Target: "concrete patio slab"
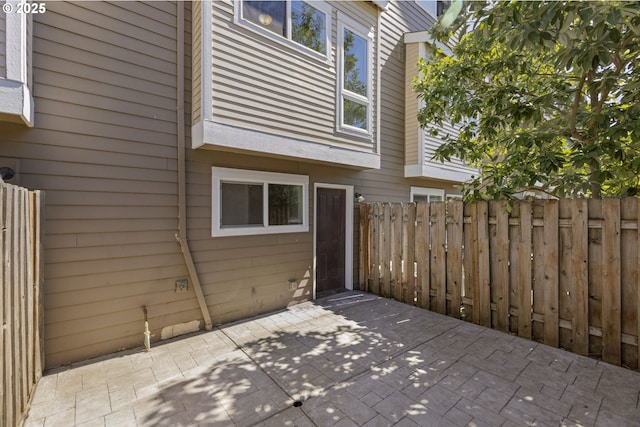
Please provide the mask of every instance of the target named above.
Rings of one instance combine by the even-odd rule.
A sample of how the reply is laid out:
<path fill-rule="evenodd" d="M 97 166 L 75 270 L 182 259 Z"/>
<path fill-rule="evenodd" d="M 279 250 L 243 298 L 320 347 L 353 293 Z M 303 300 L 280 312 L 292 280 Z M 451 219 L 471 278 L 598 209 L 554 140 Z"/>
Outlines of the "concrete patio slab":
<path fill-rule="evenodd" d="M 640 373 L 593 360 L 448 317 L 360 292 L 347 292 L 294 306 L 279 312 L 220 327 L 215 330 L 156 345 L 148 353 L 138 349 L 50 371 L 40 380 L 26 426 L 304 426 L 640 426 Z"/>

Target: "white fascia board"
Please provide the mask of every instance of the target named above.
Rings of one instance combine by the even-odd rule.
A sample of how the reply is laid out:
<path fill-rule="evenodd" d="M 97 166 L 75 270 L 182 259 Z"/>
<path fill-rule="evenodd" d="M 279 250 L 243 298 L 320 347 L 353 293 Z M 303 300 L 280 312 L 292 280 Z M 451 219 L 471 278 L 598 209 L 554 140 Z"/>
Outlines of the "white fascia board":
<path fill-rule="evenodd" d="M 195 124 L 192 128 L 192 148 L 215 148 L 247 151 L 255 155 L 264 154 L 336 164 L 365 169 L 380 169 L 380 155 L 375 153 L 369 153 L 318 143 L 296 138 L 282 136 L 254 130 L 232 126 L 205 120 Z"/>
<path fill-rule="evenodd" d="M 414 177 L 423 178 L 429 178 L 448 181 L 456 182 L 460 183 L 468 181 L 474 176 L 478 174 L 478 171 L 470 168 L 464 168 L 444 165 L 444 164 L 429 163 L 422 165 L 405 165 L 404 172 L 405 179 Z"/>
<path fill-rule="evenodd" d="M 412 43 L 427 43 L 432 46 L 435 42 L 436 47 L 440 48 L 447 56 L 453 56 L 451 49 L 443 43 L 434 40 L 428 31 L 421 31 L 419 32 L 410 32 L 404 34 L 404 40 L 405 44 Z"/>

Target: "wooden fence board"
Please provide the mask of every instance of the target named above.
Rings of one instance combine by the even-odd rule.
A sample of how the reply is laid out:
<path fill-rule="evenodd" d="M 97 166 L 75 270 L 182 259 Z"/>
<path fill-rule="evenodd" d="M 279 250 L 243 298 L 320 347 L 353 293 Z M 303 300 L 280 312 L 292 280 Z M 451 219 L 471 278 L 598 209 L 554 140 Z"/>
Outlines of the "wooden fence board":
<path fill-rule="evenodd" d="M 532 296 L 532 263 L 531 259 L 532 249 L 532 220 L 531 203 L 527 201 L 523 201 L 519 204 L 520 210 L 520 230 L 519 234 L 520 238 L 517 248 L 518 256 L 518 279 L 520 288 L 518 306 L 519 304 L 518 327 L 518 336 L 531 340 L 532 334 L 531 328 L 532 318 L 531 314 L 532 304 L 531 300 Z"/>
<path fill-rule="evenodd" d="M 559 347 L 558 285 L 559 287 L 558 254 L 558 202 L 555 200 L 548 200 L 544 206 L 544 223 L 543 230 L 544 238 L 543 259 L 544 271 L 542 288 L 544 289 L 544 304 L 543 308 L 544 318 L 544 343 L 555 347 Z"/>
<path fill-rule="evenodd" d="M 447 313 L 455 317 L 460 317 L 462 276 L 463 275 L 462 266 L 462 259 L 463 255 L 462 251 L 463 239 L 463 201 L 450 201 L 448 205 L 448 217 L 449 219 L 447 227 L 447 288 L 451 295 L 450 305 Z"/>
<path fill-rule="evenodd" d="M 370 226 L 371 232 L 371 249 L 370 254 L 372 258 L 369 262 L 370 270 L 369 276 L 371 292 L 377 295 L 380 295 L 380 272 L 379 268 L 380 246 L 381 239 L 380 234 L 380 227 L 381 223 L 380 216 L 380 205 L 376 203 L 372 205 L 373 209 L 373 218 Z"/>
<path fill-rule="evenodd" d="M 416 292 L 415 287 L 415 246 L 416 238 L 415 234 L 416 230 L 415 224 L 416 218 L 416 208 L 415 203 L 403 204 L 403 249 L 404 257 L 403 261 L 404 269 L 404 283 L 402 297 L 402 301 L 409 304 L 414 304 Z"/>
<path fill-rule="evenodd" d="M 589 303 L 589 323 L 591 326 L 602 330 L 602 293 L 603 289 L 602 276 L 603 261 L 602 254 L 602 227 L 589 229 L 589 259 L 588 263 Z M 588 207 L 590 222 L 594 221 L 603 222 L 602 211 L 602 202 L 599 200 L 588 200 Z M 590 355 L 602 355 L 602 336 L 590 336 L 589 351 Z"/>
<path fill-rule="evenodd" d="M 42 350 L 42 305 L 40 289 L 42 277 L 40 272 L 42 260 L 40 251 L 36 254 L 35 250 L 41 251 L 40 212 L 35 215 L 35 209 L 40 209 L 41 199 L 39 192 L 37 200 L 33 198 L 34 194 L 26 189 L 4 183 L 0 180 L 0 271 L 0 320 L 3 326 L 0 338 L 0 379 L 0 425 L 21 425 L 25 417 L 36 385 L 42 374 L 43 358 Z"/>
<path fill-rule="evenodd" d="M 33 237 L 34 247 L 34 260 L 33 258 L 34 270 L 35 304 L 37 308 L 35 312 L 37 317 L 35 322 L 38 332 L 35 349 L 36 373 L 36 380 L 34 384 L 41 378 L 45 363 L 44 328 L 44 306 L 42 289 L 44 281 L 44 217 L 45 193 L 36 189 L 33 193 L 34 226 L 35 234 Z"/>
<path fill-rule="evenodd" d="M 478 224 L 477 225 L 477 236 L 476 240 L 477 250 L 473 252 L 477 255 L 477 282 L 479 299 L 478 304 L 479 324 L 486 327 L 491 327 L 491 303 L 490 280 L 490 270 L 489 241 L 488 202 L 481 201 L 476 203 Z"/>
<path fill-rule="evenodd" d="M 417 298 L 418 306 L 426 309 L 430 309 L 430 265 L 429 242 L 430 227 L 429 216 L 429 203 L 425 202 L 418 202 L 417 207 L 416 222 L 417 226 L 416 237 L 416 272 L 417 276 L 416 280 L 417 284 Z"/>
<path fill-rule="evenodd" d="M 441 314 L 446 314 L 446 264 L 445 241 L 446 238 L 445 225 L 446 220 L 444 203 L 439 202 L 430 204 L 431 238 L 431 289 L 435 290 L 435 296 L 432 302 L 432 310 Z"/>
<path fill-rule="evenodd" d="M 391 272 L 391 296 L 397 301 L 402 301 L 402 257 L 403 259 L 402 247 L 403 237 L 402 239 L 403 221 L 403 208 L 402 204 L 393 204 L 391 207 Z"/>
<path fill-rule="evenodd" d="M 382 237 L 381 252 L 381 280 L 380 284 L 381 288 L 381 295 L 387 298 L 391 296 L 391 285 L 390 281 L 391 277 L 390 265 L 391 261 L 391 244 L 392 240 L 391 231 L 391 204 L 387 203 L 384 203 L 381 208 L 382 222 L 381 233 Z"/>
<path fill-rule="evenodd" d="M 605 219 L 603 230 L 603 268 L 602 272 L 603 282 L 602 306 L 603 354 L 603 361 L 617 365 L 621 364 L 621 325 L 620 250 L 620 199 L 602 199 L 602 212 Z"/>
<path fill-rule="evenodd" d="M 621 241 L 620 250 L 624 257 L 629 262 L 621 262 L 621 334 L 626 335 L 637 336 L 638 294 L 638 261 L 637 230 L 627 229 L 621 229 Z M 637 346 L 631 345 L 622 341 L 621 346 L 621 361 L 622 365 L 634 369 L 638 368 Z M 621 216 L 620 217 L 621 221 L 631 221 L 638 216 L 637 206 L 640 199 L 632 198 L 625 198 L 620 201 Z"/>
<path fill-rule="evenodd" d="M 585 267 L 588 262 L 588 205 L 586 199 L 576 199 L 571 201 L 572 205 L 572 253 L 571 268 L 569 273 L 570 279 L 570 291 L 573 298 L 573 314 L 572 318 L 573 326 L 573 352 L 583 355 L 588 355 L 589 342 L 588 301 L 589 297 L 588 290 L 588 271 Z"/>
<path fill-rule="evenodd" d="M 510 262 L 509 277 L 509 288 L 510 320 L 509 331 L 516 334 L 518 333 L 520 310 L 520 303 L 522 290 L 520 286 L 520 259 L 518 250 L 520 239 L 520 209 L 515 205 L 510 213 L 509 232 L 509 258 Z M 515 217 L 518 221 L 511 222 Z"/>
<path fill-rule="evenodd" d="M 370 264 L 369 266 L 370 256 L 369 250 L 370 252 L 369 226 L 371 219 L 369 218 L 371 205 L 367 204 L 361 204 L 359 208 L 360 243 L 359 260 L 359 279 L 360 289 L 368 292 L 370 291 L 369 276 Z"/>
<path fill-rule="evenodd" d="M 573 200 L 518 201 L 510 207 L 504 202 L 481 202 L 469 204 L 459 202 L 403 204 L 368 203 L 367 221 L 360 220 L 361 230 L 365 235 L 361 241 L 361 260 L 366 260 L 366 265 L 360 267 L 361 283 L 368 283 L 371 292 L 451 315 L 583 354 L 599 357 L 608 362 L 638 368 L 640 359 L 638 337 L 640 327 L 640 199 Z M 20 349 L 20 342 L 9 340 L 9 345 Z M 2 308 L 6 315 L 7 307 L 5 303 Z"/>
<path fill-rule="evenodd" d="M 506 201 L 495 201 L 490 203 L 490 210 L 496 219 L 495 224 L 495 235 L 492 248 L 490 252 L 491 282 L 492 293 L 491 300 L 496 306 L 495 314 L 492 323 L 494 328 L 503 332 L 509 332 L 509 243 L 508 206 Z"/>
<path fill-rule="evenodd" d="M 463 210 L 465 217 L 470 218 L 469 222 L 464 221 L 463 228 L 463 242 L 464 246 L 463 269 L 464 273 L 463 280 L 463 301 L 464 319 L 468 321 L 474 321 L 480 316 L 474 317 L 474 307 L 473 302 L 474 300 L 475 278 L 473 258 L 473 239 L 475 227 L 474 220 L 476 218 L 475 209 L 472 204 L 465 204 Z"/>
<path fill-rule="evenodd" d="M 540 342 L 544 341 L 544 322 L 540 322 L 533 314 L 540 314 L 544 313 L 545 293 L 545 267 L 544 263 L 545 259 L 544 254 L 544 227 L 532 227 L 532 232 L 533 254 L 532 259 L 533 269 L 532 292 L 533 297 L 532 322 L 532 340 Z M 544 224 L 544 200 L 534 200 L 532 204 L 532 212 L 533 214 L 532 223 L 539 221 Z"/>

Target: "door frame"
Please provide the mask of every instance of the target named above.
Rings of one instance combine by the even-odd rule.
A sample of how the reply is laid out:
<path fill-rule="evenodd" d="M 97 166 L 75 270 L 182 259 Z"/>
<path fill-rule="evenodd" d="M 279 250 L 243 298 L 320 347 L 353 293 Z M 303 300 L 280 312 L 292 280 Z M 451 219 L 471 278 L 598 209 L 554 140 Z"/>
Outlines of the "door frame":
<path fill-rule="evenodd" d="M 313 241 L 313 299 L 316 300 L 316 275 L 317 271 L 316 267 L 317 235 L 317 209 L 318 205 L 317 201 L 318 189 L 323 188 L 345 190 L 345 282 L 345 288 L 349 290 L 353 290 L 353 235 L 354 191 L 354 187 L 350 185 L 333 184 L 323 183 L 314 183 L 314 202 Z"/>

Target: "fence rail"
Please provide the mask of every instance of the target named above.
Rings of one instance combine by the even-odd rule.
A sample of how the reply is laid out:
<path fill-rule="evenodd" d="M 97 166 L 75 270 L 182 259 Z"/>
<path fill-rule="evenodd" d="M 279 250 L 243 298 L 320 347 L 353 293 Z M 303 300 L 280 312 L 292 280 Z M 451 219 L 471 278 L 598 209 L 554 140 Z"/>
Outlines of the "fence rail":
<path fill-rule="evenodd" d="M 4 183 L 0 179 L 0 257 L 2 261 L 0 269 L 0 318 L 2 322 L 2 333 L 0 341 L 0 379 L 0 426 L 17 426 L 23 422 L 36 385 L 42 374 L 43 362 L 43 310 L 41 294 L 42 269 L 41 218 L 43 195 L 40 191 L 31 191 L 17 186 Z"/>
<path fill-rule="evenodd" d="M 638 338 L 640 327 L 640 198 L 594 200 L 576 199 L 520 201 L 511 206 L 502 201 L 480 202 L 465 205 L 460 201 L 430 203 L 365 203 L 360 205 L 360 288 L 369 292 L 537 341 L 584 355 L 594 356 L 610 363 L 638 369 L 640 357 Z"/>

